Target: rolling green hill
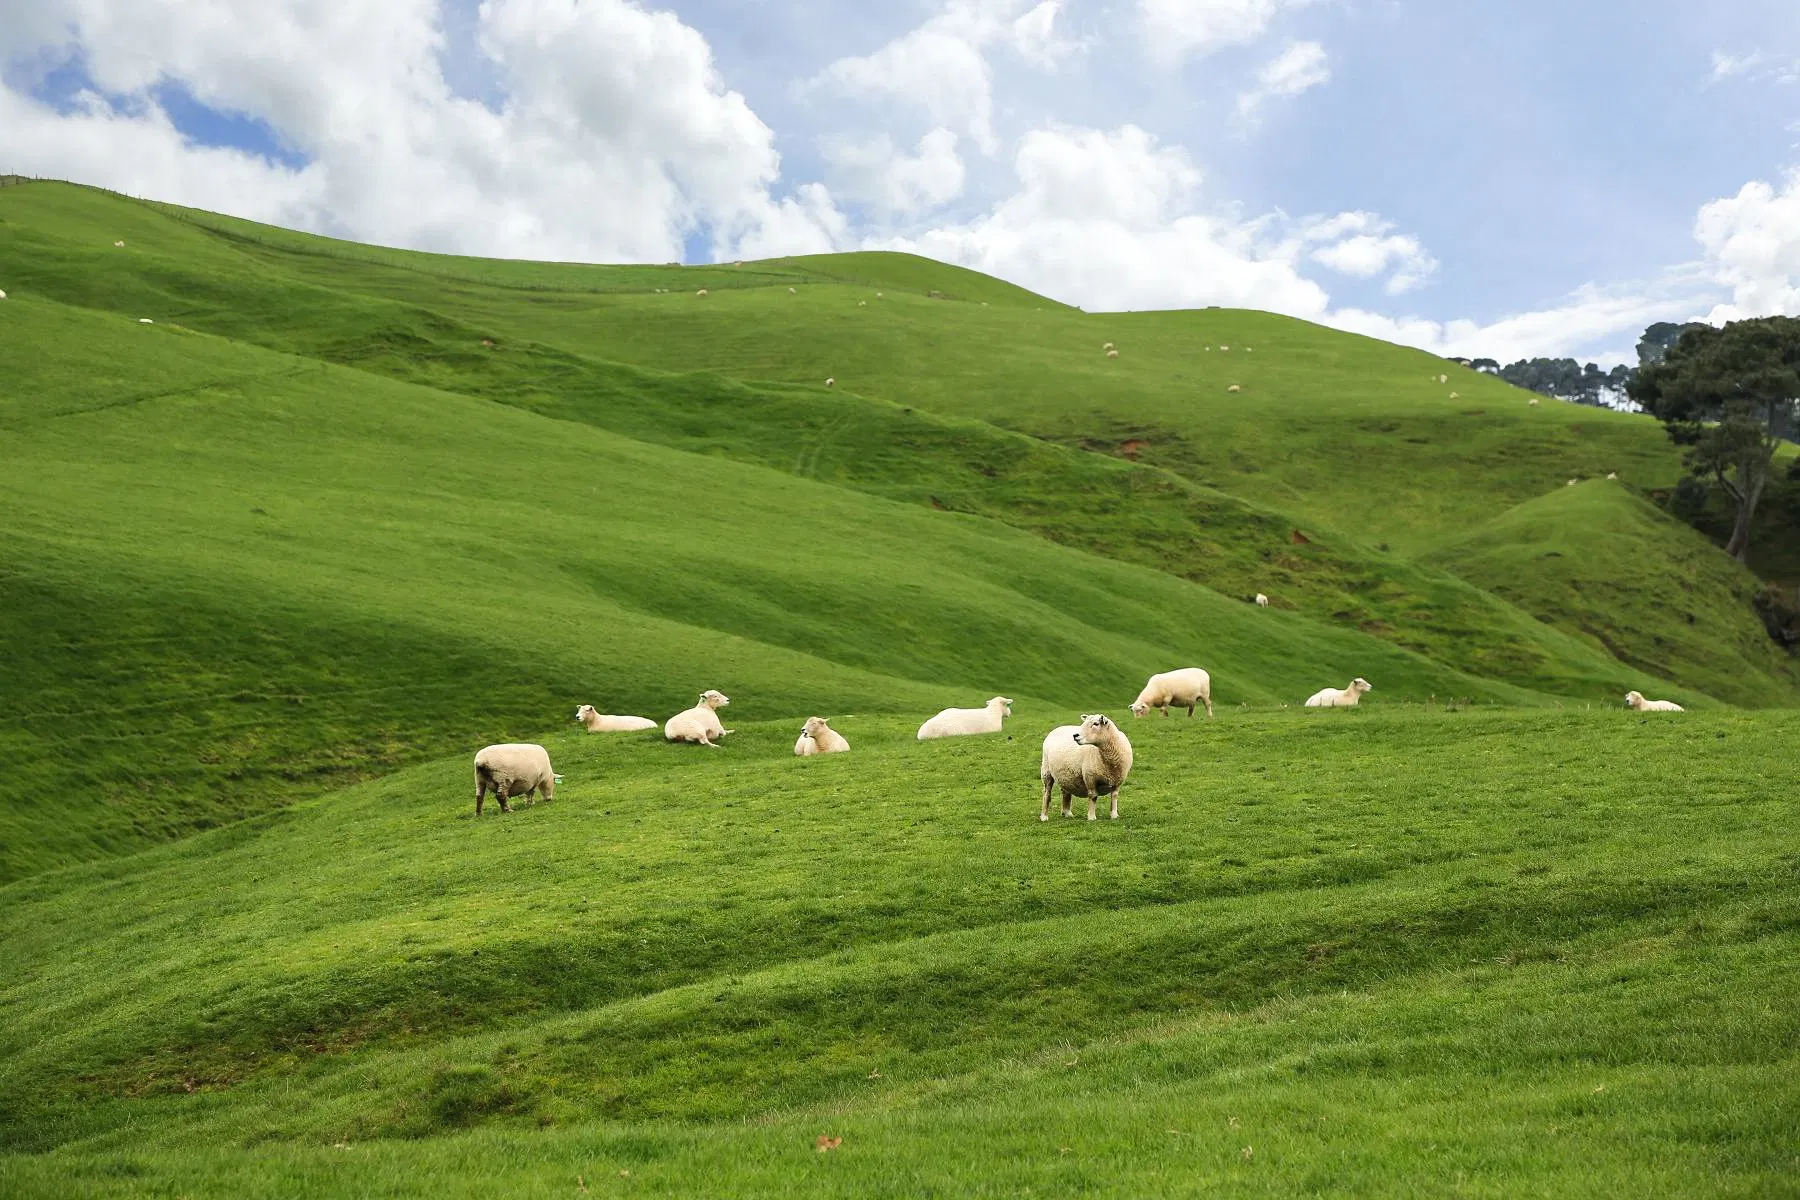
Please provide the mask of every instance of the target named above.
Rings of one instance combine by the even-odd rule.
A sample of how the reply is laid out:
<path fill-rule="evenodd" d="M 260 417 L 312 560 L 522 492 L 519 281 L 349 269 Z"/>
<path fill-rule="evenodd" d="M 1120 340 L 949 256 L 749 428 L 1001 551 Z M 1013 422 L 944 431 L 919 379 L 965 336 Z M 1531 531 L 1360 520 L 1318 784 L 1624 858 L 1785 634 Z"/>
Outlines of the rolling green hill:
<path fill-rule="evenodd" d="M 695 267 L 512 263 L 368 248 L 62 184 L 0 190 L 0 752 L 0 1195 L 1132 1194 L 1782 1194 L 1799 1124 L 1793 756 L 1800 674 L 1755 625 L 1752 578 L 1641 498 L 1679 471 L 1661 431 L 1644 420 L 1545 403 L 1413 352 L 1254 312 L 1088 315 L 977 274 L 892 254 Z M 1147 674 L 1194 662 L 1213 672 L 1218 719 L 1126 721 L 1139 755 L 1118 823 L 1036 821 L 1039 740 L 1083 710 L 1122 713 Z M 471 751 L 511 739 L 543 741 L 566 779 L 552 803 L 473 821 Z M 576 730 L 576 704 L 663 718 L 711 686 L 734 697 L 720 751 Z M 1004 736 L 918 744 L 921 717 L 1002 692 L 1018 702 Z M 792 740 L 807 714 L 831 715 L 853 753 L 797 761 Z M 1360 711 L 1302 711 L 1304 696 L 1361 674 L 1377 686 Z M 1612 710 L 1634 686 L 1693 708 L 1673 721 Z"/>

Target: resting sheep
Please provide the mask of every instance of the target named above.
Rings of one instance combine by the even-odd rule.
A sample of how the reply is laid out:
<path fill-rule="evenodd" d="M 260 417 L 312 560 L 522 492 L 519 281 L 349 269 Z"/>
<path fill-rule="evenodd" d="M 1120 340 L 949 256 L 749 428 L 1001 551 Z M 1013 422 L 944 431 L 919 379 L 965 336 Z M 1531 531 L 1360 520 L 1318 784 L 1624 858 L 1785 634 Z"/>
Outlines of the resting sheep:
<path fill-rule="evenodd" d="M 703 297 L 708 296 L 708 289 L 702 288 L 697 290 L 696 295 L 699 297 Z"/>
<path fill-rule="evenodd" d="M 665 738 L 672 742 L 687 742 L 717 748 L 715 740 L 736 731 L 724 728 L 715 710 L 730 704 L 729 698 L 715 690 L 708 690 L 700 695 L 697 705 L 673 716 L 664 725 Z"/>
<path fill-rule="evenodd" d="M 491 788 L 503 813 L 511 812 L 509 796 L 530 795 L 535 789 L 546 802 L 552 799 L 556 782 L 560 777 L 554 774 L 547 751 L 540 744 L 495 744 L 480 750 L 474 760 L 474 775 L 477 788 L 476 815 L 481 815 L 486 794 Z"/>
<path fill-rule="evenodd" d="M 1647 700 L 1641 693 L 1634 690 L 1626 694 L 1625 701 L 1628 707 L 1640 712 L 1685 712 L 1684 707 L 1672 701 L 1652 700 Z"/>
<path fill-rule="evenodd" d="M 821 717 L 810 717 L 806 721 L 794 749 L 795 755 L 802 757 L 826 754 L 848 752 L 850 748 L 848 740 L 830 728 L 826 719 Z"/>
<path fill-rule="evenodd" d="M 1062 815 L 1072 817 L 1071 803 L 1074 796 L 1085 796 L 1089 802 L 1088 820 L 1095 821 L 1098 796 L 1111 796 L 1110 819 L 1118 819 L 1118 794 L 1130 771 L 1133 759 L 1131 744 L 1119 727 L 1103 714 L 1084 715 L 1080 726 L 1061 726 L 1048 733 L 1043 744 L 1040 768 L 1042 791 L 1040 821 L 1048 821 L 1050 800 L 1057 787 L 1062 791 Z"/>
<path fill-rule="evenodd" d="M 1115 349 L 1110 349 L 1106 351 L 1106 357 L 1110 359 L 1115 359 L 1119 357 L 1119 352 Z"/>
<path fill-rule="evenodd" d="M 1160 708 L 1166 719 L 1171 705 L 1178 707 L 1185 706 L 1191 718 L 1197 704 L 1203 704 L 1209 719 L 1214 715 L 1210 694 L 1210 675 L 1203 669 L 1191 667 L 1152 675 L 1130 708 L 1134 716 L 1142 718 L 1152 709 Z"/>
<path fill-rule="evenodd" d="M 917 733 L 917 740 L 929 740 L 948 737 L 997 733 L 1002 731 L 1004 718 L 1011 716 L 1012 699 L 997 696 L 990 699 L 982 709 L 945 709 L 922 724 Z"/>
<path fill-rule="evenodd" d="M 1270 600 L 1268 596 L 1259 592 L 1254 596 L 1254 603 L 1259 607 L 1266 608 L 1270 606 Z"/>
<path fill-rule="evenodd" d="M 574 716 L 591 733 L 637 731 L 656 728 L 656 722 L 650 719 L 636 716 L 599 714 L 591 705 L 581 705 Z"/>
<path fill-rule="evenodd" d="M 1237 384 L 1232 384 L 1227 388 L 1229 394 L 1236 394 L 1241 392 L 1241 386 Z"/>
<path fill-rule="evenodd" d="M 1353 707 L 1358 705 L 1363 694 L 1372 691 L 1372 685 L 1362 678 L 1357 676 L 1346 689 L 1325 688 L 1307 699 L 1304 706 L 1310 708 Z"/>

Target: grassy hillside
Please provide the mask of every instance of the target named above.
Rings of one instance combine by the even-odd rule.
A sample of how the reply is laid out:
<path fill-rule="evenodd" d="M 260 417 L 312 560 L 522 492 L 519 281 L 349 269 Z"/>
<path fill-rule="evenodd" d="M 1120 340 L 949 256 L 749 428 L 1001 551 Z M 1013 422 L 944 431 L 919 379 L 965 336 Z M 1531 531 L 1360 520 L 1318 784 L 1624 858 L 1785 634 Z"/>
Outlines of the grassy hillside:
<path fill-rule="evenodd" d="M 1185 660 L 1209 666 L 1224 704 L 1296 702 L 1325 682 L 1363 673 L 1396 698 L 1442 694 L 1530 703 L 1521 689 L 1465 676 L 1367 636 L 1292 614 L 1264 613 L 1166 575 L 1072 552 L 988 521 L 893 503 L 764 469 L 673 451 L 477 399 L 404 385 L 190 333 L 29 299 L 9 302 L 0 353 L 21 366 L 0 406 L 5 438 L 0 573 L 9 593 L 0 628 L 8 660 L 6 746 L 67 780 L 73 793 L 52 803 L 38 777 L 9 777 L 0 861 L 7 876 L 253 812 L 293 795 L 480 741 L 555 728 L 582 702 L 666 717 L 708 686 L 735 696 L 744 719 L 836 711 L 928 712 L 998 693 L 1072 703 L 1089 696 L 1127 703 L 1147 674 Z"/>
<path fill-rule="evenodd" d="M 1800 681 L 1800 661 L 1776 647 L 1750 608 L 1760 582 L 1704 538 L 1615 483 L 1593 481 L 1525 503 L 1433 552 L 1432 560 L 1548 622 L 1595 639 L 1614 657 L 1654 673 L 1690 680 L 1717 697 L 1747 705 L 1783 704 Z M 1738 604 L 1718 604 L 1721 594 L 1736 597 Z"/>
<path fill-rule="evenodd" d="M 18 282 L 69 301 L 168 319 L 274 348 L 607 428 L 637 439 L 753 462 L 888 497 L 992 517 L 1071 546 L 1168 572 L 1240 598 L 1265 590 L 1286 606 L 1428 655 L 1454 669 L 1573 696 L 1615 691 L 1616 667 L 1491 594 L 1376 542 L 1398 517 L 1461 530 L 1468 514 L 1542 489 L 1542 479 L 1519 476 L 1513 459 L 1542 453 L 1552 476 L 1618 462 L 1588 454 L 1571 469 L 1560 440 L 1585 429 L 1524 408 L 1419 436 L 1444 414 L 1414 377 L 1426 357 L 1288 322 L 1240 363 L 1274 370 L 1268 396 L 1200 399 L 1189 384 L 1135 374 L 1073 343 L 1072 322 L 1100 322 L 979 276 L 894 255 L 863 255 L 710 268 L 599 268 L 464 260 L 361 248 L 177 209 L 127 204 L 99 193 L 49 186 L 13 190 L 28 221 L 14 230 Z M 1249 500 L 1194 482 L 1209 470 L 1145 423 L 1117 427 L 1124 415 L 1181 413 L 1241 465 L 1272 437 L 1312 468 L 1314 499 L 1227 477 Z M 1662 470 L 1671 454 L 1652 427 L 1588 410 L 1607 442 Z M 1275 318 L 1206 312 L 1161 329 L 1143 349 L 1166 365 L 1220 319 L 1269 323 Z M 1350 507 L 1321 514 L 1317 499 L 1341 509 L 1343 489 L 1318 475 L 1341 458 L 1360 465 L 1396 456 L 1392 478 L 1371 474 Z M 945 387 L 983 398 L 980 415 L 1052 437 L 1048 442 L 912 406 L 954 404 Z M 1077 428 L 1035 425 L 1045 396 L 1075 388 L 1083 395 Z M 787 387 L 621 365 L 620 359 L 684 368 L 699 365 L 759 380 L 801 378 Z M 820 354 L 870 356 L 878 371 L 842 365 L 836 390 L 820 387 L 830 366 Z M 1793 702 L 1791 680 L 1778 672 L 1737 692 Z M 1699 680 L 1653 663 L 1651 670 L 1695 691 Z M 1701 602 L 1742 606 L 1728 589 Z M 1270 356 L 1287 338 L 1297 353 Z M 107 238 L 128 233 L 123 253 Z"/>
<path fill-rule="evenodd" d="M 0 972 L 0 1178 L 14 1195 L 289 1192 L 435 1194 L 603 1192 L 910 1195 L 922 1191 L 1146 1194 L 1210 1182 L 1251 1193 L 1781 1194 L 1791 1181 L 1800 1021 L 1787 980 L 1797 941 L 1790 713 L 1650 720 L 1632 713 L 1356 711 L 1131 722 L 1140 760 L 1116 822 L 1036 821 L 1036 732 L 1067 709 L 1018 720 L 1018 737 L 920 744 L 896 717 L 847 717 L 851 756 L 795 761 L 792 722 L 747 726 L 727 752 L 569 733 L 548 740 L 567 782 L 553 803 L 474 822 L 460 756 L 138 856 L 12 885 L 0 924 L 10 954 Z M 820 1133 L 845 1139 L 834 1157 L 811 1148 Z"/>

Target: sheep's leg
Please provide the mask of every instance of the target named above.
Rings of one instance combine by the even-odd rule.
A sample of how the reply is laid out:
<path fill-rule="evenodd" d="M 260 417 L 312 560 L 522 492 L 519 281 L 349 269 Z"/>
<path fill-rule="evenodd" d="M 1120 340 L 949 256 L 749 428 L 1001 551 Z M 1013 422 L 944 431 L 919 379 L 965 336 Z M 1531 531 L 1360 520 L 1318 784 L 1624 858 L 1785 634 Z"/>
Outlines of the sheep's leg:
<path fill-rule="evenodd" d="M 1190 702 L 1187 707 L 1187 714 L 1190 719 L 1194 716 L 1195 708 L 1194 703 Z"/>
<path fill-rule="evenodd" d="M 1170 715 L 1169 705 L 1165 702 L 1161 707 L 1161 712 L 1165 719 Z"/>
<path fill-rule="evenodd" d="M 1116 790 L 1112 793 L 1111 802 L 1111 806 L 1110 819 L 1117 820 L 1119 816 L 1118 801 L 1119 792 Z"/>
<path fill-rule="evenodd" d="M 1040 821 L 1048 821 L 1050 802 L 1055 789 L 1054 777 L 1046 774 L 1042 776 L 1042 802 L 1040 814 Z"/>
<path fill-rule="evenodd" d="M 476 816 L 478 817 L 482 815 L 483 808 L 487 787 L 486 781 L 478 776 L 477 780 L 478 790 L 476 804 Z"/>
<path fill-rule="evenodd" d="M 1073 816 L 1071 807 L 1073 796 L 1071 792 L 1065 787 L 1062 791 L 1062 814 L 1064 818 L 1069 818 Z"/>
<path fill-rule="evenodd" d="M 1209 719 L 1214 717 L 1213 705 L 1210 696 L 1203 697 L 1206 712 Z"/>
<path fill-rule="evenodd" d="M 1088 813 L 1087 820 L 1092 821 L 1097 820 L 1097 802 L 1096 793 L 1090 793 L 1088 796 Z"/>

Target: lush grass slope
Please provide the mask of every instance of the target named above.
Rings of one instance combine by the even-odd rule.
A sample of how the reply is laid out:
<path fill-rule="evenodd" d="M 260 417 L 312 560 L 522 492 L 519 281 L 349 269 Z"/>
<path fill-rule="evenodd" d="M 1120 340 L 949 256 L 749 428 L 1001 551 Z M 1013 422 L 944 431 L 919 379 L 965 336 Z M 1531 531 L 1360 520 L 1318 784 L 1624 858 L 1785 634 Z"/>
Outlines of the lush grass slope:
<path fill-rule="evenodd" d="M 1154 567 L 1238 597 L 1266 590 L 1282 605 L 1353 627 L 1466 672 L 1585 698 L 1617 691 L 1614 663 L 1548 631 L 1523 611 L 1433 566 L 1372 545 L 1396 518 L 1459 530 L 1476 505 L 1485 517 L 1566 470 L 1597 470 L 1617 457 L 1563 453 L 1591 416 L 1606 445 L 1665 470 L 1671 457 L 1653 428 L 1589 409 L 1549 422 L 1490 379 L 1510 409 L 1467 428 L 1424 429 L 1444 416 L 1435 381 L 1421 389 L 1416 369 L 1455 370 L 1425 356 L 1252 314 L 1187 314 L 1143 344 L 1146 355 L 1208 367 L 1197 339 L 1220 320 L 1276 323 L 1260 359 L 1239 339 L 1243 367 L 1274 368 L 1267 396 L 1202 396 L 1180 377 L 1141 376 L 1074 339 L 1076 324 L 1119 320 L 1078 314 L 969 273 L 892 255 L 861 255 L 712 268 L 599 268 L 461 260 L 360 248 L 183 210 L 122 205 L 104 194 L 46 187 L 13 192 L 29 222 L 16 231 L 19 281 L 72 302 L 142 312 L 356 369 L 501 401 L 683 449 L 738 458 L 892 498 L 985 515 L 1095 553 Z M 1237 459 L 1290 432 L 1313 477 L 1309 499 L 1236 480 L 1250 501 L 1195 482 L 1211 470 L 1138 418 L 1178 415 Z M 978 396 L 980 416 L 1139 460 L 1137 466 L 912 405 L 952 406 Z M 1079 391 L 1079 435 L 1040 420 L 1046 396 Z M 807 382 L 783 387 L 621 365 L 620 359 Z M 1793 700 L 1792 680 L 1778 672 L 1735 693 Z M 1340 462 L 1364 480 L 1350 504 L 1327 474 Z M 1655 663 L 1648 668 L 1696 691 L 1699 680 Z M 1727 589 L 1701 597 L 1702 604 L 1743 607 Z M 879 360 L 879 370 L 832 364 L 841 355 Z M 1654 543 L 1623 548 L 1651 560 L 1667 551 Z M 1364 468 L 1398 454 L 1391 477 Z M 1515 459 L 1544 460 L 1522 479 Z M 830 393 L 818 385 L 834 369 L 841 385 Z M 128 233 L 123 253 L 106 239 Z"/>
<path fill-rule="evenodd" d="M 0 188 L 0 753 L 0 1190 L 0 1196 L 843 1194 L 1795 1194 L 1799 1134 L 1794 671 L 1745 634 L 1743 576 L 1622 488 L 1562 484 L 1616 468 L 1638 488 L 1673 478 L 1673 453 L 1643 421 L 1544 406 L 1408 352 L 1253 313 L 1091 317 L 981 276 L 889 254 L 699 268 L 505 263 L 364 248 L 56 184 Z M 1219 719 L 1127 722 L 1139 752 L 1119 822 L 1036 821 L 1039 739 L 1083 710 L 1121 713 L 1147 673 L 1192 661 L 1213 670 Z M 567 778 L 554 802 L 474 822 L 470 751 L 512 737 L 544 741 Z M 734 736 L 716 752 L 572 728 L 576 703 L 664 717 L 707 686 L 731 693 Z M 920 716 L 1002 691 L 1018 701 L 1005 736 L 917 744 Z M 832 715 L 854 752 L 802 762 L 790 748 L 805 714 Z M 1286 708 L 1357 673 L 1378 687 L 1360 711 Z M 1617 711 L 1629 686 L 1693 704 L 1674 721 Z"/>
<path fill-rule="evenodd" d="M 596 1192 L 767 1194 L 800 1186 L 830 1194 L 1184 1194 L 1208 1182 L 1255 1194 L 1782 1194 L 1792 1186 L 1800 1022 L 1788 976 L 1800 943 L 1790 715 L 1358 711 L 1132 722 L 1140 760 L 1118 821 L 1037 823 L 1035 732 L 1063 712 L 1032 709 L 1009 738 L 918 744 L 896 717 L 846 717 L 851 756 L 795 761 L 792 722 L 747 726 L 726 752 L 670 747 L 649 736 L 550 738 L 567 781 L 556 802 L 473 822 L 462 759 L 435 764 L 128 859 L 13 885 L 0 920 L 9 960 L 0 979 L 0 1176 L 15 1193 L 567 1193 L 579 1173 Z M 810 1148 L 820 1133 L 845 1138 L 829 1162 Z"/>
<path fill-rule="evenodd" d="M 1653 672 L 1687 680 L 1730 702 L 1755 706 L 1786 703 L 1800 681 L 1800 661 L 1776 647 L 1756 617 L 1750 604 L 1760 585 L 1755 576 L 1718 551 L 1710 542 L 1617 484 L 1600 480 L 1561 490 L 1512 509 L 1470 533 L 1439 546 L 1431 558 L 1467 580 L 1504 597 L 1543 620 L 1593 638 L 1618 659 Z M 1737 604 L 1717 604 L 1720 595 L 1735 596 Z"/>

